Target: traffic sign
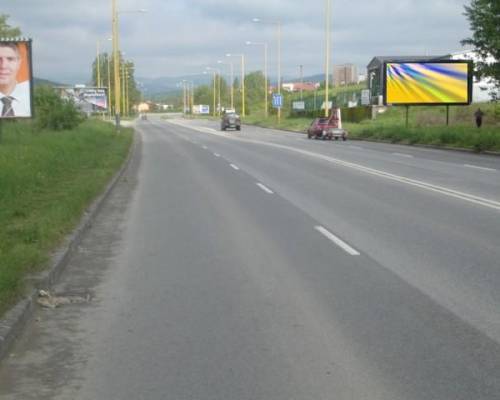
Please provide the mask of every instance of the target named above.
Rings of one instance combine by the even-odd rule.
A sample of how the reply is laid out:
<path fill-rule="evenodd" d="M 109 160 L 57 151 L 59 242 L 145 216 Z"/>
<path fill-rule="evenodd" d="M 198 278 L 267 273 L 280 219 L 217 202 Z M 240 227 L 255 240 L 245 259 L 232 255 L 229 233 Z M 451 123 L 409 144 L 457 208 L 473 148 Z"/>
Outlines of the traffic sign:
<path fill-rule="evenodd" d="M 283 104 L 283 96 L 280 94 L 273 93 L 272 98 L 272 104 L 274 108 L 282 108 Z"/>

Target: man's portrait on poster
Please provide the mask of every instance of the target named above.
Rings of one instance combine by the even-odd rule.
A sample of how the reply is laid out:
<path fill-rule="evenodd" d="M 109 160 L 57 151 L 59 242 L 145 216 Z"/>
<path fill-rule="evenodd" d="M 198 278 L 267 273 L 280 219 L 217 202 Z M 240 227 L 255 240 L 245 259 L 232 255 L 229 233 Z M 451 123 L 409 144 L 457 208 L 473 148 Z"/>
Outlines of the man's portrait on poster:
<path fill-rule="evenodd" d="M 30 68 L 31 64 L 29 59 L 30 55 L 30 42 L 22 41 L 2 41 L 0 38 L 0 118 L 7 118 L 28 117 L 32 117 L 31 102 L 31 72 Z"/>

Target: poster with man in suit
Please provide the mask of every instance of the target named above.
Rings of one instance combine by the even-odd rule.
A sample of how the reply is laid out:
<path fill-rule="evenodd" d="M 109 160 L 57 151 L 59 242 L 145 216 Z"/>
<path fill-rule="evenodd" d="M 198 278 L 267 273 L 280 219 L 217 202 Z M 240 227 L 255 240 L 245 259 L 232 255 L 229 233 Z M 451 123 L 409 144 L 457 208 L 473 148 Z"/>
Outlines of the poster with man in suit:
<path fill-rule="evenodd" d="M 0 39 L 0 118 L 33 118 L 32 89 L 32 73 L 31 50 L 31 41 L 27 40 L 16 40 Z"/>

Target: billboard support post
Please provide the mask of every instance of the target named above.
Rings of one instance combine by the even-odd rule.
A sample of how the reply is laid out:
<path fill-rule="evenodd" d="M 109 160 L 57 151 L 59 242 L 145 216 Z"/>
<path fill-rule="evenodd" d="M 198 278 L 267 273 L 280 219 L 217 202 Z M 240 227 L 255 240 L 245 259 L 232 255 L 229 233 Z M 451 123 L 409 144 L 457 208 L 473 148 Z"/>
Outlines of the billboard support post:
<path fill-rule="evenodd" d="M 449 105 L 446 105 L 446 126 L 449 126 Z"/>
<path fill-rule="evenodd" d="M 410 106 L 408 105 L 406 105 L 406 125 L 405 125 L 407 129 L 409 126 L 409 110 Z"/>

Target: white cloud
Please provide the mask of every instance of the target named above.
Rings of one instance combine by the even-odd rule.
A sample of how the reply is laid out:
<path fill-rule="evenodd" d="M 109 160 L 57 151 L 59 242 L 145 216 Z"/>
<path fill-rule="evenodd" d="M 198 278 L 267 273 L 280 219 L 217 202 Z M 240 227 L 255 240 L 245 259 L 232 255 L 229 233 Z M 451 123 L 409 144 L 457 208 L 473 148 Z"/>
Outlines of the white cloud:
<path fill-rule="evenodd" d="M 246 40 L 270 42 L 270 73 L 276 73 L 276 28 L 272 25 L 251 23 L 251 18 L 258 17 L 270 20 L 280 18 L 283 24 L 283 75 L 297 75 L 298 65 L 304 65 L 305 75 L 321 73 L 324 61 L 324 0 L 252 0 L 118 0 L 120 9 L 124 11 L 147 8 L 148 14 L 120 14 L 121 45 L 128 58 L 136 62 L 138 76 L 155 77 L 198 73 L 208 64 L 213 64 L 227 52 L 245 52 L 248 56 L 248 67 L 252 70 L 262 66 L 262 49 L 243 45 Z M 374 55 L 401 55 L 440 54 L 460 49 L 459 41 L 469 35 L 468 23 L 463 15 L 464 0 L 401 0 L 397 2 L 384 0 L 333 0 L 333 48 L 332 55 L 334 63 L 353 62 L 363 68 Z M 37 76 L 60 81 L 85 80 L 89 78 L 97 40 L 108 36 L 111 29 L 111 0 L 13 0 L 2 6 L 2 12 L 11 15 L 10 22 L 21 27 L 24 33 L 34 39 L 34 68 Z"/>

